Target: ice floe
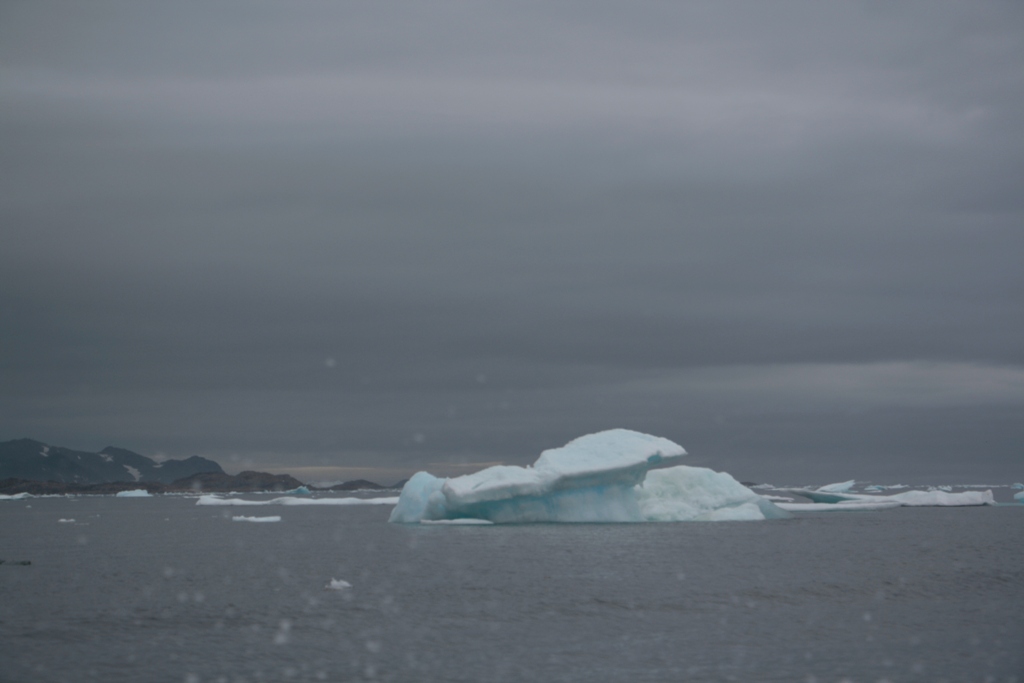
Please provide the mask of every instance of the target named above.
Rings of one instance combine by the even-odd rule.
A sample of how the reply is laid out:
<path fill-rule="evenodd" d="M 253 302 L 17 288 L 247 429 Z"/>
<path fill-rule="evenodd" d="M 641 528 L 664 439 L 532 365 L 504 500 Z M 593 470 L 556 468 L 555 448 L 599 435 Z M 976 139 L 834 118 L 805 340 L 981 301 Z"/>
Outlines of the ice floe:
<path fill-rule="evenodd" d="M 337 591 L 352 589 L 352 584 L 346 581 L 332 578 L 329 582 L 325 587 L 325 589 L 330 590 L 339 590 Z"/>
<path fill-rule="evenodd" d="M 115 493 L 115 497 L 124 498 L 132 498 L 153 497 L 146 489 L 135 489 L 133 490 L 126 490 Z"/>
<path fill-rule="evenodd" d="M 904 503 L 888 500 L 880 500 L 878 501 L 849 501 L 837 503 L 775 503 L 779 507 L 788 511 L 866 511 L 890 509 L 902 507 Z"/>
<path fill-rule="evenodd" d="M 231 520 L 238 522 L 270 523 L 281 521 L 281 516 L 266 516 L 262 517 L 250 516 L 233 516 Z"/>
<path fill-rule="evenodd" d="M 912 490 L 890 495 L 879 495 L 825 492 L 821 490 L 801 489 L 779 489 L 782 491 L 807 498 L 815 503 L 836 505 L 836 504 L 884 502 L 898 503 L 899 506 L 918 507 L 948 507 L 994 505 L 995 501 L 991 490 L 952 492 L 940 489 L 924 490 Z"/>
<path fill-rule="evenodd" d="M 620 428 L 581 437 L 560 448 L 544 451 L 532 467 L 497 466 L 452 479 L 443 479 L 421 471 L 407 482 L 389 521 L 400 523 L 414 523 L 463 520 L 481 520 L 499 523 L 562 522 L 605 522 L 758 520 L 788 515 L 725 473 L 684 466 L 650 470 L 655 466 L 673 463 L 686 454 L 682 447 L 667 439 Z"/>
<path fill-rule="evenodd" d="M 856 480 L 848 480 L 848 481 L 830 484 L 818 488 L 817 490 L 821 492 L 841 493 L 850 491 L 856 483 Z"/>
<path fill-rule="evenodd" d="M 291 506 L 308 505 L 395 505 L 399 502 L 399 497 L 359 498 L 351 497 L 335 498 L 279 497 L 267 500 L 249 500 L 237 498 L 224 498 L 213 495 L 205 495 L 198 498 L 196 505 L 217 506 L 246 506 L 279 505 Z"/>

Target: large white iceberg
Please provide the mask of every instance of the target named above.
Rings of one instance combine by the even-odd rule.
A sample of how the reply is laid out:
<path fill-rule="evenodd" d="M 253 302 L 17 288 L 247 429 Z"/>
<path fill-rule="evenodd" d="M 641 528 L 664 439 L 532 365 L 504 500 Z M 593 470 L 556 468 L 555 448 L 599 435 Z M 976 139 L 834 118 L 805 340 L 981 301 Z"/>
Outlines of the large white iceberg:
<path fill-rule="evenodd" d="M 703 520 L 745 520 L 787 515 L 728 475 L 701 468 L 679 467 L 649 471 L 652 467 L 676 461 L 686 454 L 683 448 L 670 440 L 629 430 L 615 429 L 581 437 L 560 448 L 544 451 L 532 467 L 494 466 L 466 476 L 444 479 L 420 471 L 405 485 L 389 520 L 397 523 L 466 519 L 505 523 L 556 522 L 625 522 Z"/>

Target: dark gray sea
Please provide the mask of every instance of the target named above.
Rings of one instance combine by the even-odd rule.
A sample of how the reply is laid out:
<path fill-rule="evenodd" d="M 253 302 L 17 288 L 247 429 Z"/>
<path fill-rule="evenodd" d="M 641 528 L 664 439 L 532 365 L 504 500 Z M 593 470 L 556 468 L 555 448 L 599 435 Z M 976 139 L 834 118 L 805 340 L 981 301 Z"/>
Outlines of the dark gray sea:
<path fill-rule="evenodd" d="M 582 683 L 663 681 L 938 682 L 1024 681 L 1024 506 L 964 508 L 906 508 L 873 512 L 807 513 L 782 521 L 614 525 L 404 526 L 387 524 L 390 506 L 200 507 L 193 498 L 171 496 L 136 499 L 105 497 L 45 498 L 0 502 L 0 676 L 2 681 L 166 681 L 175 683 L 265 681 L 577 681 Z M 281 515 L 279 523 L 233 522 L 233 515 Z M 349 591 L 325 590 L 331 578 L 351 582 Z"/>

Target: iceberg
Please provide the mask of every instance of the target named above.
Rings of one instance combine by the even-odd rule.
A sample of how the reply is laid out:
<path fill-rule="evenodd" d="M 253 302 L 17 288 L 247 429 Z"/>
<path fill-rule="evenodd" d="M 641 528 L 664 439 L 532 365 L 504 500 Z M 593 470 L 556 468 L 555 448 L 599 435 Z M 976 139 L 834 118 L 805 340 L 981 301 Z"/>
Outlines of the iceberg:
<path fill-rule="evenodd" d="M 115 494 L 115 497 L 126 498 L 132 498 L 153 497 L 146 489 L 135 489 L 133 490 L 128 490 L 120 491 Z"/>
<path fill-rule="evenodd" d="M 1021 491 L 1014 494 L 1014 499 L 1019 502 L 1023 504 L 1024 504 L 1024 491 Z"/>
<path fill-rule="evenodd" d="M 267 516 L 263 517 L 251 516 L 233 516 L 232 520 L 237 522 L 241 521 L 259 523 L 267 523 L 280 522 L 282 518 L 279 516 Z"/>
<path fill-rule="evenodd" d="M 421 471 L 408 480 L 388 521 L 396 523 L 423 523 L 464 520 L 468 523 L 520 523 L 543 522 L 590 523 L 698 520 L 709 521 L 763 519 L 788 515 L 728 475 L 707 469 L 681 466 L 651 471 L 654 466 L 673 463 L 687 453 L 681 446 L 667 439 L 624 429 L 615 429 L 579 437 L 563 447 L 544 451 L 531 467 L 497 466 L 446 480 Z"/>

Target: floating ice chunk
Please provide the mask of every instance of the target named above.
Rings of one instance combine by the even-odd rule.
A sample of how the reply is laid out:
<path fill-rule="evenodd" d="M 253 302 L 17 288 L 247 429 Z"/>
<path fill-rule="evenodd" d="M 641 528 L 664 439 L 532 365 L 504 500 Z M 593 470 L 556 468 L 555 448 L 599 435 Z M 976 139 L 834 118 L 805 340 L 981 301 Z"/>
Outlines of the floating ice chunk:
<path fill-rule="evenodd" d="M 231 520 L 238 522 L 270 523 L 276 522 L 280 522 L 282 518 L 279 516 L 267 516 L 263 517 L 249 516 L 233 516 Z"/>
<path fill-rule="evenodd" d="M 203 495 L 197 500 L 196 505 L 204 506 L 250 506 L 265 505 L 270 503 L 270 501 L 253 501 L 241 499 L 227 498 L 223 498 L 213 495 Z"/>
<path fill-rule="evenodd" d="M 306 496 L 311 495 L 310 489 L 304 485 L 291 490 L 284 492 L 284 493 L 292 495 L 301 496 Z"/>
<path fill-rule="evenodd" d="M 56 521 L 59 523 L 74 523 L 77 521 L 73 518 L 61 518 Z"/>
<path fill-rule="evenodd" d="M 325 589 L 330 590 L 347 590 L 352 588 L 352 584 L 346 581 L 332 578 L 329 583 L 325 587 Z"/>
<path fill-rule="evenodd" d="M 786 489 L 779 489 L 780 491 L 804 497 L 809 499 L 816 503 L 827 503 L 831 504 L 855 500 L 866 497 L 862 494 L 840 493 L 809 489 L 791 488 Z"/>
<path fill-rule="evenodd" d="M 235 498 L 223 498 L 213 495 L 205 495 L 198 498 L 196 505 L 207 506 L 246 506 L 279 505 L 291 506 L 304 505 L 394 505 L 399 501 L 399 497 L 357 498 L 353 497 L 337 498 L 310 498 L 282 497 L 266 500 L 250 500 Z"/>
<path fill-rule="evenodd" d="M 128 498 L 132 498 L 153 497 L 146 489 L 136 489 L 134 490 L 128 490 L 117 492 L 114 497 Z"/>
<path fill-rule="evenodd" d="M 856 480 L 848 480 L 848 481 L 830 484 L 818 488 L 817 491 L 831 493 L 842 493 L 850 491 L 856 483 Z"/>
<path fill-rule="evenodd" d="M 903 502 L 887 500 L 880 496 L 878 501 L 849 501 L 837 503 L 775 503 L 779 507 L 788 511 L 800 512 L 811 511 L 864 511 L 890 509 L 902 507 Z"/>
<path fill-rule="evenodd" d="M 910 491 L 883 497 L 887 499 L 897 501 L 906 506 L 971 506 L 994 505 L 995 501 L 991 490 L 981 491 L 967 491 L 956 493 L 952 493 L 941 490 L 931 491 Z"/>
<path fill-rule="evenodd" d="M 940 490 L 921 491 L 913 490 L 891 495 L 875 495 L 844 493 L 832 493 L 802 489 L 788 489 L 787 492 L 805 497 L 817 503 L 837 504 L 847 502 L 870 502 L 891 501 L 906 506 L 967 506 L 994 505 L 995 503 L 991 490 L 981 491 L 968 491 L 953 493 Z"/>
<path fill-rule="evenodd" d="M 31 494 L 25 492 L 11 495 L 5 494 L 0 494 L 0 500 L 20 500 L 31 497 Z"/>
<path fill-rule="evenodd" d="M 398 501 L 398 496 L 393 497 L 361 498 L 354 497 L 332 498 L 304 498 L 284 497 L 272 499 L 269 503 L 290 506 L 321 505 L 338 505 L 342 506 L 355 505 L 395 505 Z"/>
<path fill-rule="evenodd" d="M 1024 483 L 1021 483 L 1017 482 L 1019 483 L 1014 483 L 1011 487 L 1011 489 L 1020 490 L 1024 490 Z"/>
<path fill-rule="evenodd" d="M 1024 491 L 1021 491 L 1014 494 L 1014 499 L 1018 501 L 1019 502 L 1024 503 Z"/>

